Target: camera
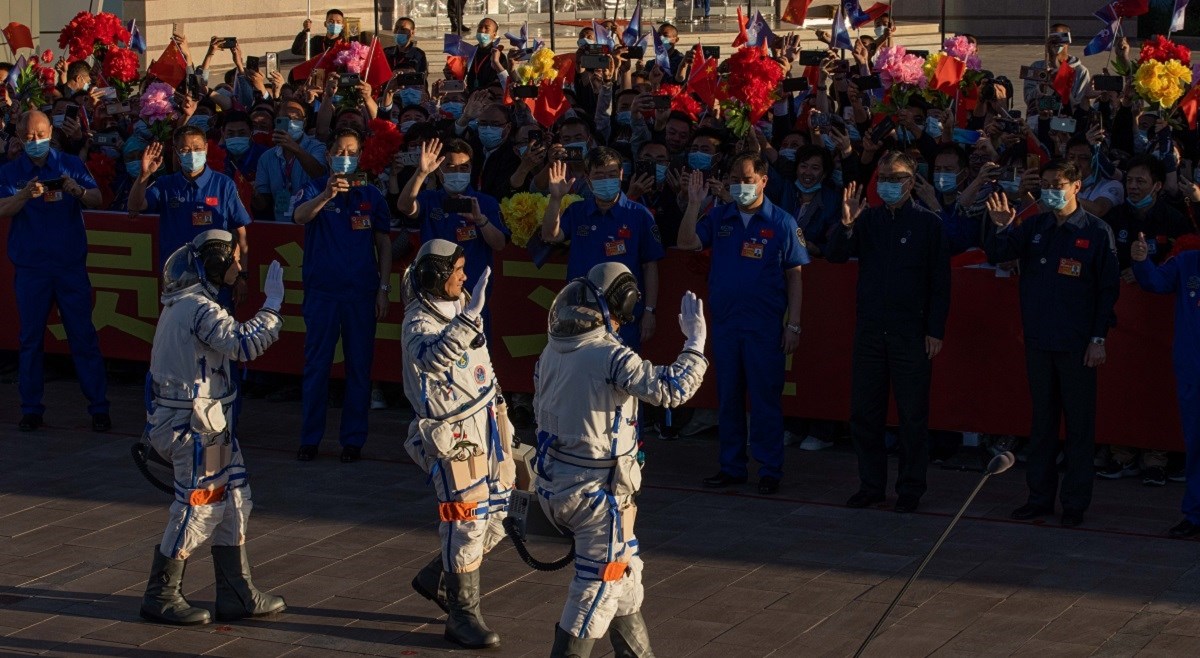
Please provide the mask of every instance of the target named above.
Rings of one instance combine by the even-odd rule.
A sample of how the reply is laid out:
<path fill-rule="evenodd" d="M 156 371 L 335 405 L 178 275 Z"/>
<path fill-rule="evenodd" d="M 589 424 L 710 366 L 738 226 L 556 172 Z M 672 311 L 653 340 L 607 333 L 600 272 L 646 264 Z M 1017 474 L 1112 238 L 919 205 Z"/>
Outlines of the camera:
<path fill-rule="evenodd" d="M 534 99 L 538 97 L 538 86 L 534 85 L 516 85 L 511 88 L 511 97 L 515 99 Z"/>
<path fill-rule="evenodd" d="M 397 84 L 407 87 L 412 86 L 423 86 L 425 83 L 425 74 L 415 73 L 404 73 L 397 76 Z M 443 91 L 447 91 L 445 86 L 446 82 L 443 85 Z M 457 90 L 462 92 L 462 89 Z"/>
<path fill-rule="evenodd" d="M 579 56 L 579 66 L 585 70 L 595 70 L 606 69 L 610 66 L 611 58 L 609 55 L 600 54 L 598 55 L 587 54 Z"/>
<path fill-rule="evenodd" d="M 442 204 L 442 209 L 449 213 L 467 214 L 473 212 L 473 206 L 470 197 L 446 197 Z"/>

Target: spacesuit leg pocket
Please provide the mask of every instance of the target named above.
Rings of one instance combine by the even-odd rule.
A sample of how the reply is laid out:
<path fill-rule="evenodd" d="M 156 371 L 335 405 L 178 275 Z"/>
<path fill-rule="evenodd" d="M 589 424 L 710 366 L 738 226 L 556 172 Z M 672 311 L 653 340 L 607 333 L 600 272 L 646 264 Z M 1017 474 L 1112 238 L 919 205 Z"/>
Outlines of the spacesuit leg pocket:
<path fill-rule="evenodd" d="M 203 470 L 202 477 L 210 478 L 218 474 L 229 465 L 232 459 L 232 445 L 227 429 L 227 421 L 224 406 L 219 400 L 205 399 L 195 399 L 193 405 L 191 428 L 197 438 L 203 442 Z"/>
<path fill-rule="evenodd" d="M 633 456 L 619 457 L 615 469 L 612 492 L 614 496 L 619 497 L 632 496 L 639 491 L 642 478 L 640 465 Z"/>

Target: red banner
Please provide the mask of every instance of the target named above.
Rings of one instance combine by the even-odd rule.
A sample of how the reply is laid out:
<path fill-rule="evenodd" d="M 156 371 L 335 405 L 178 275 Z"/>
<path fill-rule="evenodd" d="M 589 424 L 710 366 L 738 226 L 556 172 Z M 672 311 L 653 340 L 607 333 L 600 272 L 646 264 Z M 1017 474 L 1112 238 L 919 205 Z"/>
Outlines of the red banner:
<path fill-rule="evenodd" d="M 945 429 L 1021 435 L 1029 433 L 1030 411 L 1016 278 L 997 278 L 990 269 L 954 269 L 952 302 L 944 349 L 935 362 L 930 426 Z M 1182 449 L 1171 362 L 1173 309 L 1170 297 L 1150 295 L 1131 285 L 1123 285 L 1117 311 L 1120 325 L 1109 334 L 1108 363 L 1100 369 L 1097 440 L 1103 443 Z M 86 212 L 89 243 L 88 267 L 95 292 L 94 318 L 105 357 L 147 361 L 159 307 L 157 260 L 157 219 L 151 215 L 132 220 L 119 213 Z M 856 266 L 818 262 L 805 268 L 802 344 L 790 360 L 784 395 L 785 414 L 802 417 L 844 419 L 849 416 L 850 358 L 855 318 Z M 533 366 L 545 343 L 547 309 L 566 276 L 561 261 L 535 269 L 523 250 L 510 246 L 497 257 L 492 300 L 492 358 L 505 390 L 531 392 Z M 302 266 L 304 230 L 298 226 L 261 222 L 249 229 L 254 289 L 272 259 L 285 266 L 284 338 L 251 366 L 262 370 L 300 375 L 303 365 Z M 680 297 L 686 289 L 706 297 L 708 264 L 704 255 L 671 251 L 662 263 L 658 331 L 643 349 L 646 357 L 660 363 L 672 361 L 683 341 L 676 322 Z M 383 381 L 402 381 L 400 263 L 391 279 L 393 290 L 390 314 L 378 327 L 373 378 Z M 59 354 L 69 351 L 56 311 L 50 320 L 45 349 Z M 0 348 L 17 350 L 18 323 L 0 322 Z M 696 402 L 703 406 L 716 407 L 715 380 L 721 373 L 712 370 Z M 15 315 L 13 287 L 0 284 L 0 311 Z M 6 259 L 0 260 L 0 280 L 13 281 L 12 264 Z M 257 309 L 260 292 L 251 292 L 251 302 L 237 313 L 241 317 Z"/>

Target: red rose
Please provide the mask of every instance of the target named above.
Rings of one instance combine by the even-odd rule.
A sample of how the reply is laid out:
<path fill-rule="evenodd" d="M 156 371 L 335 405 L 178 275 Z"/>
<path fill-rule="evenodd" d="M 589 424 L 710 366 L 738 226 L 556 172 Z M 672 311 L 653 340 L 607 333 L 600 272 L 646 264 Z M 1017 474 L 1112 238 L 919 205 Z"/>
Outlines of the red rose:
<path fill-rule="evenodd" d="M 106 78 L 123 83 L 130 83 L 136 81 L 138 77 L 139 58 L 137 54 L 131 50 L 122 48 L 113 48 L 108 50 L 103 63 L 103 73 Z"/>
<path fill-rule="evenodd" d="M 54 55 L 53 50 L 47 49 L 40 56 L 42 61 L 46 63 L 52 63 L 54 59 Z"/>

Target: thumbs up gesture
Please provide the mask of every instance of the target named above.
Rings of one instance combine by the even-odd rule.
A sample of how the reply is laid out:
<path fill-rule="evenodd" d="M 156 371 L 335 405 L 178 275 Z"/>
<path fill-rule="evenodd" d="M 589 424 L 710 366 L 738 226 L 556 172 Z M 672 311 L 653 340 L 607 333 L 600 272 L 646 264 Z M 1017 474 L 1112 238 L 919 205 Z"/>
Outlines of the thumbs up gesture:
<path fill-rule="evenodd" d="M 1138 238 L 1131 246 L 1131 257 L 1133 261 L 1140 262 L 1145 261 L 1148 256 L 1148 245 L 1146 241 L 1144 233 L 1140 232 L 1139 231 Z"/>

